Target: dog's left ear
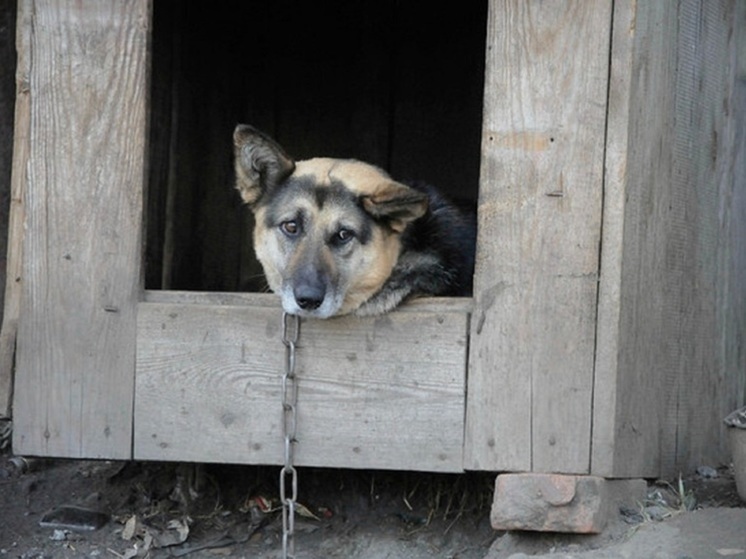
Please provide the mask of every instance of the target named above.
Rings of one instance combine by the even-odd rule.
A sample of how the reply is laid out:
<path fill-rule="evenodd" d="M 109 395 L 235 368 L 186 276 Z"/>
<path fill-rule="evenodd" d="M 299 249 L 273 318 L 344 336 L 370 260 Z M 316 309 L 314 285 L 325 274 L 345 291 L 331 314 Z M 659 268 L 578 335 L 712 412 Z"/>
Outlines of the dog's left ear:
<path fill-rule="evenodd" d="M 236 178 L 236 186 L 243 200 L 250 205 L 255 204 L 262 195 L 288 177 L 295 170 L 295 163 L 286 153 L 281 146 L 264 133 L 251 126 L 239 124 L 233 134 Z"/>
<path fill-rule="evenodd" d="M 425 214 L 428 206 L 428 198 L 424 193 L 394 181 L 389 181 L 378 187 L 373 194 L 367 195 L 362 198 L 363 208 L 374 218 L 386 221 L 391 229 L 400 234 L 409 223 Z"/>

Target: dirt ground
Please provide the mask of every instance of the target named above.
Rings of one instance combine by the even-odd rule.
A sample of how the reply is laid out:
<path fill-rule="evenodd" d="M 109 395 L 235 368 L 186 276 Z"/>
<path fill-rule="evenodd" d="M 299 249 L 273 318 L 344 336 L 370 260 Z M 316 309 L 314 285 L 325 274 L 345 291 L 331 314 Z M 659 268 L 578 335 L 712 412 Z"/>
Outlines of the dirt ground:
<path fill-rule="evenodd" d="M 159 557 L 213 558 L 222 556 L 267 559 L 281 556 L 281 518 L 277 506 L 279 468 L 267 467 L 63 460 L 29 460 L 25 473 L 16 468 L 17 460 L 7 455 L 0 457 L 0 559 Z M 475 559 L 484 557 L 496 535 L 489 524 L 492 476 L 346 471 L 299 468 L 299 501 L 306 516 L 296 516 L 296 551 L 298 557 L 397 557 L 409 559 L 444 557 Z M 94 525 L 99 519 L 82 517 L 78 508 L 66 517 L 59 512 L 64 505 L 106 513 L 100 520 L 105 524 L 96 530 L 80 530 L 87 525 Z"/>
<path fill-rule="evenodd" d="M 229 557 L 267 559 L 281 556 L 281 518 L 277 509 L 278 469 L 269 467 L 64 460 L 23 460 L 11 456 L 7 448 L 0 456 L 0 559 L 177 557 L 198 558 Z M 433 557 L 469 559 L 516 557 L 567 550 L 588 550 L 611 545 L 642 525 L 667 522 L 684 511 L 699 508 L 746 507 L 737 494 L 729 468 L 705 469 L 679 482 L 650 484 L 648 501 L 635 509 L 622 510 L 604 535 L 592 537 L 496 533 L 488 523 L 494 475 L 478 474 L 450 475 L 314 469 L 299 469 L 299 498 L 303 514 L 296 522 L 296 550 L 298 558 L 388 558 L 417 559 Z"/>

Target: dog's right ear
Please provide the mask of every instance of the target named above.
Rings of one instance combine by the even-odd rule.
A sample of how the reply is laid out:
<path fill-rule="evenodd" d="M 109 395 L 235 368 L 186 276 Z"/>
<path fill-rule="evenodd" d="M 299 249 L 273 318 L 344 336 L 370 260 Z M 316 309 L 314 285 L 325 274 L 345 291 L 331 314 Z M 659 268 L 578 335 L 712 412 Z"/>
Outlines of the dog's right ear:
<path fill-rule="evenodd" d="M 239 124 L 235 129 L 233 137 L 234 143 L 234 160 L 236 176 L 236 187 L 245 203 L 251 205 L 255 204 L 264 193 L 271 189 L 291 174 L 295 168 L 295 163 L 286 153 L 281 146 L 265 134 L 251 126 Z"/>

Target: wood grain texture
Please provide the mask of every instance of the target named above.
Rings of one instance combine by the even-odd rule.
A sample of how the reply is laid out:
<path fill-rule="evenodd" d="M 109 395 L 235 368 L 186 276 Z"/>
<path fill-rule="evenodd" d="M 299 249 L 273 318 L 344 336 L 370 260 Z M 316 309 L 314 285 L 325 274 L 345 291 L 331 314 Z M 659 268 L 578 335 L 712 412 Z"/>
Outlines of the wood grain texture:
<path fill-rule="evenodd" d="M 605 166 L 603 220 L 597 320 L 597 339 L 594 384 L 592 457 L 591 474 L 596 475 L 611 475 L 614 471 L 618 406 L 618 397 L 625 389 L 617 384 L 626 382 L 619 374 L 619 347 L 621 303 L 621 288 L 625 203 L 630 141 L 634 133 L 629 124 L 635 110 L 630 93 L 633 82 L 633 56 L 645 56 L 647 51 L 634 51 L 634 40 L 637 34 L 647 33 L 647 24 L 653 23 L 654 17 L 636 24 L 638 15 L 634 2 L 620 1 L 615 3 L 611 52 Z M 652 106 L 643 106 L 637 110 L 653 110 Z"/>
<path fill-rule="evenodd" d="M 744 339 L 744 330 L 729 330 L 725 325 L 725 316 L 731 313 L 731 304 L 744 301 L 746 290 L 746 274 L 729 274 L 730 259 L 745 252 L 743 237 L 733 239 L 731 231 L 733 224 L 726 213 L 734 210 L 742 214 L 746 208 L 732 205 L 733 195 L 746 184 L 746 175 L 733 176 L 733 165 L 746 154 L 745 145 L 736 143 L 734 133 L 737 126 L 744 127 L 746 108 L 736 93 L 735 34 L 744 32 L 744 18 L 735 19 L 736 1 L 685 0 L 679 6 L 679 24 L 673 180 L 676 202 L 667 259 L 676 258 L 673 279 L 683 276 L 679 289 L 668 292 L 679 307 L 670 319 L 669 337 L 679 342 L 672 368 L 678 371 L 676 412 L 666 415 L 666 429 L 674 435 L 668 443 L 675 461 L 663 464 L 663 474 L 693 470 L 703 463 L 727 463 L 731 456 L 723 417 L 745 401 L 746 394 L 737 392 L 746 377 L 746 356 L 729 364 L 722 348 Z M 740 319 L 746 330 L 746 307 L 740 305 Z"/>
<path fill-rule="evenodd" d="M 279 296 L 271 293 L 217 292 L 144 290 L 142 301 L 156 303 L 179 304 L 237 305 L 244 306 L 267 307 L 277 309 L 279 304 Z M 423 312 L 442 312 L 471 313 L 473 309 L 473 299 L 465 297 L 421 297 L 411 299 L 396 309 L 396 313 Z"/>
<path fill-rule="evenodd" d="M 14 112 L 16 93 L 16 78 L 17 60 L 16 31 L 17 9 L 16 2 L 6 2 L 0 3 L 0 231 L 7 233 L 10 219 L 11 178 L 12 174 L 14 123 Z M 6 283 L 6 263 L 3 259 L 8 250 L 8 234 L 0 234 L 0 310 L 3 306 L 4 290 Z"/>
<path fill-rule="evenodd" d="M 395 312 L 375 319 L 342 318 L 325 321 L 303 321 L 297 355 L 299 383 L 297 464 L 313 466 L 441 471 L 462 470 L 467 314 L 462 312 Z M 139 307 L 137 374 L 135 408 L 135 458 L 143 459 L 265 464 L 279 464 L 283 461 L 281 383 L 285 349 L 281 341 L 281 311 L 278 305 L 227 304 L 218 295 L 213 303 L 141 303 Z"/>
<path fill-rule="evenodd" d="M 628 48 L 632 54 L 625 68 L 623 59 L 612 58 L 613 75 L 627 75 L 626 87 L 615 90 L 616 102 L 610 109 L 622 111 L 618 128 L 610 129 L 608 157 L 622 159 L 616 177 L 610 177 L 608 205 L 616 204 L 624 222 L 614 229 L 610 221 L 602 251 L 603 269 L 611 271 L 615 249 L 619 274 L 615 279 L 603 274 L 599 312 L 599 328 L 617 325 L 616 338 L 609 340 L 599 332 L 595 417 L 593 471 L 624 476 L 633 475 L 658 476 L 663 460 L 671 461 L 672 455 L 664 457 L 671 434 L 664 431 L 665 418 L 675 403 L 675 371 L 663 356 L 668 347 L 661 344 L 667 327 L 662 313 L 666 312 L 662 285 L 671 285 L 664 271 L 666 264 L 662 250 L 667 236 L 663 224 L 667 219 L 671 200 L 673 125 L 677 47 L 677 6 L 673 3 L 621 3 L 616 6 L 614 54 Z M 618 314 L 606 307 L 607 303 L 618 305 Z M 623 191 L 614 199 L 615 187 Z M 612 112 L 610 122 L 617 118 Z"/>
<path fill-rule="evenodd" d="M 479 221 L 478 259 L 475 282 L 475 314 L 472 320 L 465 462 L 467 469 L 554 471 L 584 473 L 589 469 L 596 292 L 601 221 L 602 176 L 611 13 L 610 2 L 491 2 L 488 29 Z"/>
<path fill-rule="evenodd" d="M 31 38 L 30 13 L 26 4 L 21 3 L 17 15 L 16 50 L 18 54 L 15 62 L 16 68 L 16 83 L 12 161 L 10 179 L 10 199 L 8 221 L 7 254 L 5 274 L 2 327 L 0 331 L 0 418 L 11 416 L 15 352 L 19 318 L 20 314 L 22 253 L 24 230 L 24 195 L 26 184 L 26 168 L 28 161 L 29 146 L 30 102 L 28 86 L 30 63 L 28 47 Z"/>
<path fill-rule="evenodd" d="M 743 399 L 745 358 L 736 351 L 746 320 L 742 218 L 746 205 L 737 185 L 743 183 L 743 132 L 746 113 L 739 93 L 738 60 L 744 53 L 737 43 L 744 11 L 736 3 L 689 0 L 676 3 L 615 2 L 605 215 L 599 311 L 599 328 L 594 413 L 593 474 L 609 476 L 670 476 L 705 463 L 718 463 L 728 460 L 722 418 Z"/>
<path fill-rule="evenodd" d="M 30 114 L 26 204 L 26 233 L 23 262 L 22 320 L 19 328 L 14 416 L 14 451 L 21 454 L 75 457 L 130 458 L 135 346 L 135 311 L 140 289 L 148 57 L 150 6 L 149 0 L 60 2 L 28 0 L 21 10 L 30 10 L 32 32 L 27 54 L 32 61 L 29 76 Z"/>

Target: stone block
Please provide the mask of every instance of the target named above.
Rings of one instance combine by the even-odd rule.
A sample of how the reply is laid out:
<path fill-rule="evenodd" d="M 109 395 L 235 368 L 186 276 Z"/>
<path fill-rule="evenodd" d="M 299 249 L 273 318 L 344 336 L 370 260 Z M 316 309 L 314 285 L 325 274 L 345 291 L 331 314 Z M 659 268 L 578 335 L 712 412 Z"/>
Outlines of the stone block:
<path fill-rule="evenodd" d="M 517 530 L 561 532 L 589 534 L 601 532 L 606 524 L 610 510 L 615 510 L 607 481 L 602 477 L 549 474 L 523 473 L 521 474 L 502 474 L 497 477 L 491 516 L 492 527 L 498 530 Z"/>

